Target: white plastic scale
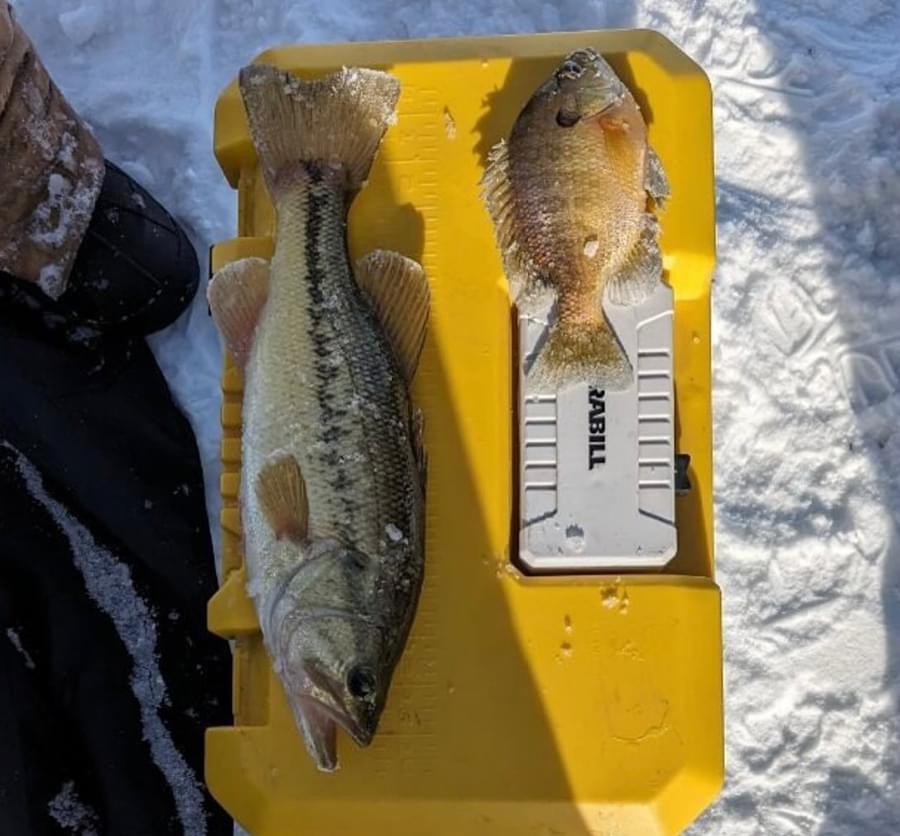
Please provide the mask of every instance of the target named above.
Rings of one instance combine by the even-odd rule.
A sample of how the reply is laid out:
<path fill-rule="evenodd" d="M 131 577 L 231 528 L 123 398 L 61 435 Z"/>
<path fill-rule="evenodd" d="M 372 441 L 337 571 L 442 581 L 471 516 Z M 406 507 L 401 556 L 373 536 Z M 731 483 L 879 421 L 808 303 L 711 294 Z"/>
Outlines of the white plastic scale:
<path fill-rule="evenodd" d="M 676 554 L 673 367 L 673 297 L 671 288 L 661 282 L 653 294 L 641 304 L 623 307 L 604 302 L 604 310 L 634 369 L 633 385 L 625 391 L 605 391 L 582 384 L 555 393 L 534 390 L 525 373 L 553 315 L 551 306 L 538 315 L 519 315 L 519 496 L 520 522 L 519 555 L 524 570 L 539 573 L 648 570 L 662 568 Z"/>

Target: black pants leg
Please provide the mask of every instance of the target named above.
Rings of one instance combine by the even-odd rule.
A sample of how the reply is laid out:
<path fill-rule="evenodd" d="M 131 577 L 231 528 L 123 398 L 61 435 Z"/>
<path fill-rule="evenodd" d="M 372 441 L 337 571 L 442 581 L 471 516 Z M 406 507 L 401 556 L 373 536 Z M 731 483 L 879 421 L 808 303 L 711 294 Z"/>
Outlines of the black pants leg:
<path fill-rule="evenodd" d="M 108 309 L 98 288 L 85 288 L 50 305 L 10 279 L 0 300 L 0 833 L 21 836 L 78 832 L 132 836 L 187 833 L 230 834 L 231 822 L 202 785 L 203 729 L 231 722 L 228 644 L 206 631 L 206 604 L 216 585 L 199 458 L 190 426 L 172 398 L 141 333 L 167 323 L 191 299 L 197 278 L 173 268 L 149 279 L 133 266 L 148 263 L 126 235 L 117 245 L 119 256 L 105 262 L 105 279 L 120 288 L 110 299 L 126 302 Z M 163 287 L 148 305 L 136 290 Z M 82 269 L 96 276 L 97 264 Z"/>

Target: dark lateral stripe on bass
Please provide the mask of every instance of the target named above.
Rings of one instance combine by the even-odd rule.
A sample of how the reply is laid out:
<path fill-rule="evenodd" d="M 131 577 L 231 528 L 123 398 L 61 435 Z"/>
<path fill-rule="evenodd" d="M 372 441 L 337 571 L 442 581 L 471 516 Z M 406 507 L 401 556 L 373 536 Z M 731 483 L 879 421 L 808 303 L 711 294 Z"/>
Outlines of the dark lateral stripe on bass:
<path fill-rule="evenodd" d="M 324 425 L 331 431 L 330 435 L 335 441 L 341 434 L 338 419 L 345 415 L 345 410 L 337 406 L 337 394 L 332 389 L 335 373 L 329 361 L 331 354 L 326 345 L 329 338 L 324 301 L 329 266 L 325 257 L 323 237 L 326 233 L 327 220 L 335 197 L 330 186 L 325 183 L 317 167 L 309 166 L 310 185 L 306 193 L 305 250 L 309 299 L 308 315 L 313 337 L 313 373 L 317 383 L 314 387 L 320 416 Z M 323 462 L 329 469 L 332 487 L 341 496 L 345 510 L 349 512 L 355 510 L 352 502 L 346 495 L 346 489 L 351 483 L 349 475 L 343 467 L 337 449 L 333 448 L 324 453 Z"/>
<path fill-rule="evenodd" d="M 331 495 L 329 500 L 342 518 L 343 536 L 350 542 L 355 542 L 354 524 L 367 498 L 355 492 L 354 464 L 345 465 L 339 452 L 348 444 L 356 451 L 361 441 L 371 462 L 371 471 L 377 480 L 385 480 L 390 487 L 379 499 L 379 517 L 403 522 L 405 530 L 413 528 L 408 519 L 413 496 L 412 482 L 406 484 L 402 470 L 402 459 L 394 448 L 399 444 L 408 445 L 408 427 L 402 440 L 371 420 L 359 420 L 359 407 L 350 407 L 346 395 L 337 388 L 340 380 L 356 376 L 357 395 L 369 404 L 377 404 L 393 384 L 386 369 L 382 370 L 369 357 L 365 371 L 354 367 L 360 360 L 353 343 L 357 331 L 351 325 L 357 317 L 369 317 L 377 335 L 381 336 L 386 357 L 392 349 L 382 336 L 379 323 L 355 283 L 347 257 L 344 240 L 346 197 L 330 174 L 310 164 L 308 186 L 305 190 L 302 220 L 306 236 L 304 255 L 306 262 L 308 294 L 307 311 L 311 340 L 311 380 L 320 421 L 314 433 L 328 452 L 317 451 L 313 454 L 325 475 Z M 341 354 L 341 372 L 333 365 L 336 353 Z M 383 409 L 389 410 L 392 404 L 382 403 Z M 367 379 L 374 374 L 377 380 Z"/>

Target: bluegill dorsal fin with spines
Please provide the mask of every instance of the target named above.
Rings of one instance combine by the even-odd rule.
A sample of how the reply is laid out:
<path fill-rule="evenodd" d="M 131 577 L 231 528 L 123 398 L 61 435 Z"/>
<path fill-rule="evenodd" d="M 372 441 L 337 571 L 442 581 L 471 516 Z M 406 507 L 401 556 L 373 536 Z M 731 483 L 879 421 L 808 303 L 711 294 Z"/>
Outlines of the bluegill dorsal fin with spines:
<path fill-rule="evenodd" d="M 500 249 L 513 300 L 522 303 L 541 289 L 541 271 L 528 257 L 520 242 L 515 213 L 515 201 L 509 171 L 510 164 L 508 143 L 501 139 L 491 150 L 488 157 L 488 164 L 481 180 L 482 197 L 494 224 L 496 239 Z"/>
<path fill-rule="evenodd" d="M 424 271 L 419 263 L 398 253 L 385 250 L 375 250 L 358 260 L 355 267 L 356 280 L 360 288 L 369 299 L 385 333 L 399 367 L 407 384 L 411 383 L 416 371 L 424 342 L 430 306 L 430 291 Z"/>
<path fill-rule="evenodd" d="M 348 190 L 358 190 L 365 181 L 384 132 L 393 120 L 400 89 L 398 80 L 387 73 L 363 68 L 344 68 L 323 78 L 305 80 L 271 65 L 253 64 L 241 69 L 239 83 L 252 137 L 270 193 L 277 194 L 280 183 L 297 163 L 311 163 L 332 167 L 340 173 Z"/>
<path fill-rule="evenodd" d="M 306 538 L 308 530 L 308 503 L 305 484 L 298 462 L 293 455 L 286 454 L 275 459 L 264 466 L 259 472 L 255 486 L 256 494 L 265 517 L 278 539 L 286 538 L 301 544 Z"/>
<path fill-rule="evenodd" d="M 646 151 L 645 187 L 648 194 L 656 207 L 662 208 L 670 195 L 670 186 L 661 160 L 653 147 L 648 144 Z"/>
<path fill-rule="evenodd" d="M 223 338 L 227 350 L 237 365 L 243 368 L 249 356 L 257 323 L 268 296 L 269 282 L 269 262 L 259 257 L 248 257 L 228 263 L 213 276 L 207 288 L 207 298 L 212 316 Z"/>

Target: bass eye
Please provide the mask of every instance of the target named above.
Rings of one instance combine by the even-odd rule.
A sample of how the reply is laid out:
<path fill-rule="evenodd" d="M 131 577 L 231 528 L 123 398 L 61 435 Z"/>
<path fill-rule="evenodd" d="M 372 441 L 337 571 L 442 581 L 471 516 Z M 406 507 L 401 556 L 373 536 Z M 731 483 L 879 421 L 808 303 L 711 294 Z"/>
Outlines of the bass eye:
<path fill-rule="evenodd" d="M 350 694 L 357 699 L 362 699 L 372 695 L 375 691 L 376 683 L 375 676 L 369 668 L 361 665 L 358 665 L 351 668 L 347 675 L 347 687 Z"/>

